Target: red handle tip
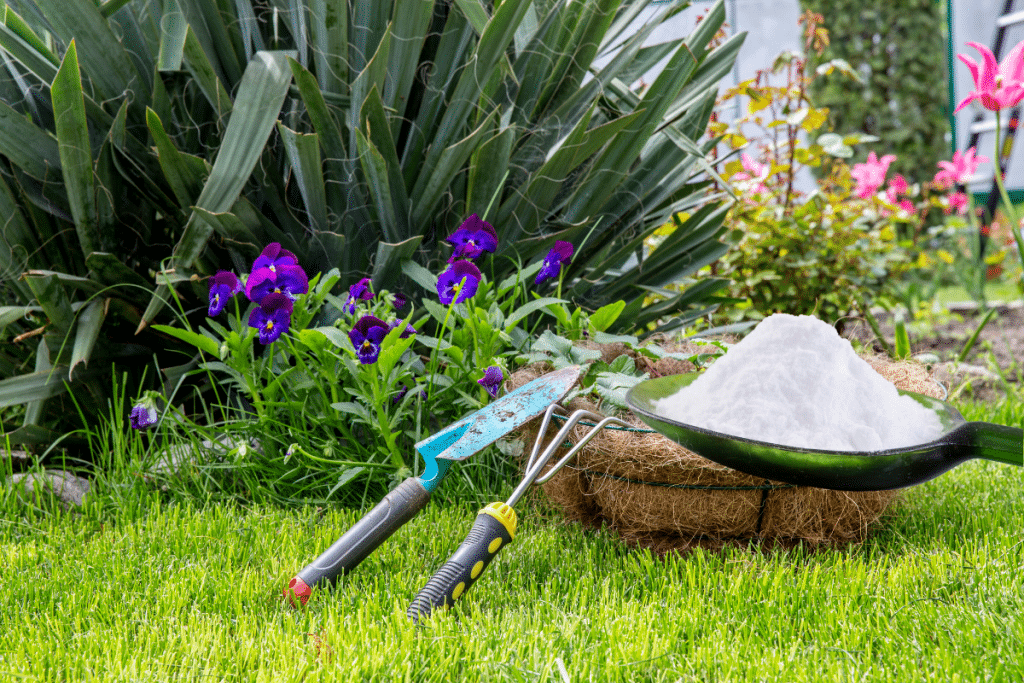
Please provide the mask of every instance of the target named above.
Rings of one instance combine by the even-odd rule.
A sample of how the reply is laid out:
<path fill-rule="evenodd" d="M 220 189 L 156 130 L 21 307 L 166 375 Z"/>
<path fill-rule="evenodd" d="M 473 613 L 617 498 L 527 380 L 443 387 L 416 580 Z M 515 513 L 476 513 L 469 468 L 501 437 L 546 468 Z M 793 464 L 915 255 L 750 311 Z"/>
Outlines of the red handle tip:
<path fill-rule="evenodd" d="M 312 592 L 312 588 L 301 579 L 296 577 L 291 579 L 288 585 L 283 591 L 284 596 L 290 601 L 293 607 L 305 606 Z"/>

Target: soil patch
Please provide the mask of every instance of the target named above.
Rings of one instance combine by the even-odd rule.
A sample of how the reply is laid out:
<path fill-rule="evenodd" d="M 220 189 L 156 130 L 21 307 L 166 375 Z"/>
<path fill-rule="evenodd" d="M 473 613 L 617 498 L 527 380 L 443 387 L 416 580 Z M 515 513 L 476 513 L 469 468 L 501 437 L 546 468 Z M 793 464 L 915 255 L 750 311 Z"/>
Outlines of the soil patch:
<path fill-rule="evenodd" d="M 1012 389 L 1019 391 L 1024 373 L 1024 305 L 1018 302 L 1013 304 L 998 306 L 996 314 L 982 330 L 976 342 L 962 363 L 957 363 L 956 358 L 983 319 L 983 314 L 975 306 L 963 305 L 951 307 L 950 319 L 933 325 L 927 332 L 911 333 L 911 348 L 914 355 L 933 354 L 938 360 L 935 366 L 935 377 L 954 391 L 965 383 L 970 384 L 963 391 L 982 400 L 997 400 L 1006 396 L 1006 390 L 1000 375 L 1006 379 Z M 877 352 L 884 352 L 868 324 L 862 320 L 851 320 L 844 326 L 843 336 L 872 345 Z M 882 315 L 879 319 L 881 330 L 887 341 L 894 340 L 894 327 L 891 315 Z"/>

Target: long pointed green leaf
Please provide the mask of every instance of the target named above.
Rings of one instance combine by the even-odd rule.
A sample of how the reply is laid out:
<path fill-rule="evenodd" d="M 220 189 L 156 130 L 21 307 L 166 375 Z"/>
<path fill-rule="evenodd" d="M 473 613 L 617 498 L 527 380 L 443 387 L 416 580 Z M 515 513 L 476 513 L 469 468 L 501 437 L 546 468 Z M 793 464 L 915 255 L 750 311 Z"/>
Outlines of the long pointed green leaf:
<path fill-rule="evenodd" d="M 444 150 L 440 153 L 435 167 L 430 172 L 422 171 L 411 195 L 411 204 L 413 212 L 412 225 L 416 226 L 429 224 L 429 217 L 435 210 L 445 191 L 454 180 L 482 139 L 491 134 L 497 120 L 497 112 L 467 136 Z"/>
<path fill-rule="evenodd" d="M 190 27 L 195 30 L 196 36 L 217 70 L 218 75 L 229 85 L 235 85 L 243 75 L 243 64 L 240 60 L 241 51 L 235 48 L 241 48 L 241 38 L 237 31 L 232 31 L 225 23 L 221 10 L 221 3 L 207 0 L 179 0 L 179 5 L 185 16 Z"/>
<path fill-rule="evenodd" d="M 47 373 L 51 373 L 53 369 L 47 340 L 44 338 L 37 343 L 35 358 L 35 374 L 40 375 Z M 41 420 L 45 406 L 46 396 L 41 396 L 27 403 L 25 407 L 25 413 L 23 421 L 23 426 L 36 425 Z"/>
<path fill-rule="evenodd" d="M 97 299 L 88 304 L 79 314 L 68 375 L 69 381 L 73 379 L 76 367 L 80 364 L 87 365 L 97 342 L 106 314 L 105 300 Z"/>
<path fill-rule="evenodd" d="M 94 251 L 100 250 L 100 237 L 98 232 L 93 164 L 75 41 L 72 41 L 51 88 L 55 121 L 63 178 L 82 253 L 86 256 Z"/>
<path fill-rule="evenodd" d="M 5 156 L 15 165 L 31 176 L 39 180 L 52 179 L 59 173 L 61 166 L 60 154 L 57 142 L 52 136 L 5 103 L 0 101 L 0 155 Z"/>
<path fill-rule="evenodd" d="M 35 34 L 24 20 L 14 12 L 10 6 L 4 6 L 4 23 L 0 28 L 0 46 L 44 83 L 50 83 L 56 74 L 60 60 L 39 37 Z"/>
<path fill-rule="evenodd" d="M 374 287 L 374 291 L 378 291 L 382 288 L 392 286 L 402 271 L 402 263 L 409 262 L 421 243 L 424 236 L 418 235 L 400 243 L 394 244 L 383 242 L 378 243 L 374 267 L 371 277 Z"/>
<path fill-rule="evenodd" d="M 116 254 L 101 252 L 94 252 L 85 260 L 90 272 L 91 279 L 105 286 L 114 287 L 112 294 L 128 300 L 137 300 L 142 297 L 138 294 L 144 290 L 153 291 L 153 284 L 123 262 L 123 257 Z"/>
<path fill-rule="evenodd" d="M 310 0 L 310 38 L 314 48 L 314 61 L 317 78 L 321 91 L 333 94 L 347 94 L 348 56 L 348 0 Z"/>
<path fill-rule="evenodd" d="M 505 58 L 506 51 L 513 39 L 517 28 L 532 0 L 516 2 L 505 2 L 498 6 L 486 27 L 477 44 L 468 66 L 463 72 L 442 117 L 421 171 L 421 177 L 434 175 L 441 164 L 441 156 L 463 132 L 471 110 L 478 102 L 482 93 L 489 82 L 500 60 Z"/>
<path fill-rule="evenodd" d="M 476 214 L 488 221 L 488 209 L 491 208 L 491 214 L 495 214 L 500 202 L 500 194 L 509 170 L 509 163 L 515 138 L 515 131 L 511 128 L 506 128 L 497 135 L 483 144 L 474 152 L 470 166 L 467 188 L 467 214 Z"/>
<path fill-rule="evenodd" d="M 187 69 L 207 99 L 218 113 L 218 119 L 226 118 L 232 107 L 232 101 L 223 83 L 192 26 L 187 26 L 183 51 L 183 57 Z"/>
<path fill-rule="evenodd" d="M 387 30 L 391 6 L 391 2 L 352 2 L 352 18 L 350 26 L 349 52 L 348 57 L 352 73 L 361 73 L 369 63 L 371 56 L 380 52 L 379 48 L 380 44 L 387 34 Z M 356 100 L 357 104 L 362 101 Z"/>
<path fill-rule="evenodd" d="M 397 221 L 389 182 L 386 162 L 381 154 L 358 128 L 354 132 L 359 153 L 359 162 L 368 186 L 368 193 L 370 197 L 371 207 L 379 224 L 380 235 L 387 237 L 394 234 Z"/>
<path fill-rule="evenodd" d="M 219 344 L 211 338 L 199 333 L 189 330 L 172 327 L 164 325 L 153 325 L 151 329 L 178 339 L 195 347 L 205 352 L 215 358 L 219 358 Z"/>
<path fill-rule="evenodd" d="M 177 0 L 164 0 L 164 11 L 160 25 L 160 44 L 157 65 L 157 69 L 161 71 L 177 71 L 181 69 L 187 30 L 187 23 Z"/>
<path fill-rule="evenodd" d="M 56 275 L 34 275 L 24 279 L 25 280 L 55 331 L 60 334 L 65 334 L 69 332 L 74 320 L 74 313 L 67 292 Z"/>
<path fill-rule="evenodd" d="M 170 186 L 181 209 L 185 211 L 195 204 L 203 188 L 203 181 L 207 173 L 206 163 L 203 159 L 179 152 L 166 132 L 161 120 L 155 111 L 147 108 L 147 123 L 151 136 L 156 144 L 159 163 L 164 176 Z"/>
<path fill-rule="evenodd" d="M 399 161 L 384 105 L 378 90 L 374 87 L 366 97 L 360 112 L 360 119 L 366 130 L 366 137 L 380 156 L 384 163 L 383 168 L 393 209 L 392 213 L 394 222 L 384 227 L 386 239 L 396 242 L 410 237 L 414 232 L 409 225 L 410 203 Z"/>
<path fill-rule="evenodd" d="M 402 165 L 407 187 L 412 187 L 422 170 L 424 153 L 435 138 L 449 93 L 453 88 L 458 74 L 471 47 L 475 35 L 472 28 L 461 12 L 450 12 L 435 54 L 426 91 L 434 95 L 425 97 L 419 109 L 412 131 L 412 138 L 407 144 L 402 157 Z"/>
<path fill-rule="evenodd" d="M 200 207 L 195 207 L 194 211 L 213 228 L 216 233 L 225 239 L 237 243 L 246 243 L 255 246 L 259 241 L 249 226 L 233 213 L 229 212 L 221 212 L 215 213 L 207 211 Z"/>
<path fill-rule="evenodd" d="M 273 129 L 291 81 L 291 73 L 287 66 L 287 54 L 283 52 L 261 52 L 256 55 L 243 76 L 224 138 L 209 176 L 196 205 L 211 212 L 217 213 L 230 210 L 253 170 Z M 201 228 L 193 232 L 187 227 L 175 250 L 174 261 L 177 268 L 190 269 L 206 245 L 210 232 Z"/>
<path fill-rule="evenodd" d="M 643 112 L 634 123 L 619 133 L 594 164 L 591 174 L 579 187 L 565 215 L 567 221 L 576 222 L 585 216 L 593 214 L 606 200 L 609 188 L 616 187 L 628 173 L 631 167 L 656 129 L 660 125 L 667 110 L 696 68 L 697 63 L 688 46 L 683 42 L 641 99 L 636 109 Z"/>
<path fill-rule="evenodd" d="M 392 34 L 392 43 L 388 58 L 388 77 L 385 82 L 382 98 L 385 108 L 397 111 L 404 111 L 419 67 L 419 59 L 430 25 L 433 12 L 433 0 L 396 0 L 394 4 L 394 13 L 390 29 Z M 397 116 L 392 119 L 391 136 L 398 137 L 403 117 Z"/>
<path fill-rule="evenodd" d="M 39 246 L 37 240 L 5 178 L 0 175 L 0 215 L 5 219 L 0 224 L 0 281 L 14 279 L 25 270 L 30 256 Z"/>
<path fill-rule="evenodd" d="M 326 230 L 328 226 L 328 212 L 320 149 L 319 136 L 315 134 L 302 134 L 288 128 L 279 122 L 278 128 L 292 171 L 293 177 L 297 184 L 304 201 L 311 227 L 315 230 Z"/>
<path fill-rule="evenodd" d="M 569 49 L 562 52 L 552 70 L 553 77 L 546 85 L 537 105 L 540 110 L 556 108 L 571 93 L 576 91 L 588 72 L 598 50 L 600 40 L 611 24 L 622 0 L 599 0 L 598 2 L 580 3 L 582 9 L 581 14 L 576 20 L 573 33 L 566 44 Z"/>
<path fill-rule="evenodd" d="M 146 80 L 139 74 L 129 53 L 113 33 L 106 18 L 102 15 L 92 0 L 36 0 L 56 34 L 67 43 L 76 42 L 80 50 L 81 65 L 96 90 L 97 99 L 101 101 L 117 99 L 130 91 L 134 106 L 143 107 L 148 104 L 150 92 L 146 85 Z"/>

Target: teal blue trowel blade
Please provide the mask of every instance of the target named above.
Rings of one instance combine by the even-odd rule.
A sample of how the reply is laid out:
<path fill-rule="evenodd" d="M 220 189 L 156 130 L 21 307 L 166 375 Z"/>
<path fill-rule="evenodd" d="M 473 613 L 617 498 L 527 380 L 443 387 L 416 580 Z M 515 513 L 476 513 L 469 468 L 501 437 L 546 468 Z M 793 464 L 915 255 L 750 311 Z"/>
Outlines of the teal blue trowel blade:
<path fill-rule="evenodd" d="M 451 462 L 465 459 L 543 413 L 550 405 L 562 399 L 577 382 L 581 371 L 580 366 L 574 365 L 544 375 L 520 387 L 472 414 L 437 433 L 415 444 L 416 451 L 423 457 L 426 467 L 421 479 L 428 490 L 433 490 L 443 476 Z"/>

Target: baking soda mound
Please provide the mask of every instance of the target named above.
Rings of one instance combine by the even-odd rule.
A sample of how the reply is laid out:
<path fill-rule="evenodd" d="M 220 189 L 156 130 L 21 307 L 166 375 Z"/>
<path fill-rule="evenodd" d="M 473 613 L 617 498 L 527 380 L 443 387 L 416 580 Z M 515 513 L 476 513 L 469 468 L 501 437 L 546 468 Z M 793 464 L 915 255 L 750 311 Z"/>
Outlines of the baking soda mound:
<path fill-rule="evenodd" d="M 943 429 L 938 417 L 911 397 L 900 395 L 895 387 L 856 354 L 849 341 L 841 338 L 832 326 L 812 316 L 776 314 L 764 319 L 749 335 L 735 345 L 688 386 L 656 403 L 658 415 L 681 423 L 737 437 L 797 448 L 838 451 L 870 452 L 913 446 L 939 438 Z"/>

